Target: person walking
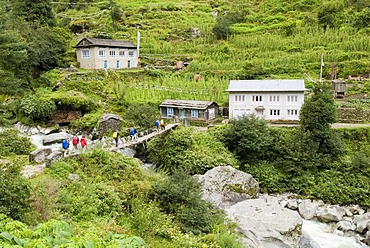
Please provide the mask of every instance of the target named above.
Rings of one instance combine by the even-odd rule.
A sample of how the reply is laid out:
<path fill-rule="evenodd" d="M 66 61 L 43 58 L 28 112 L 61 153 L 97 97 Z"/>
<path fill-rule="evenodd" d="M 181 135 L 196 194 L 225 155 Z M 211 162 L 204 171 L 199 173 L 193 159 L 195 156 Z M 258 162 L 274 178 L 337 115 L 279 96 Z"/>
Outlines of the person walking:
<path fill-rule="evenodd" d="M 113 132 L 112 136 L 115 142 L 115 146 L 118 147 L 118 131 L 114 131 L 116 132 Z"/>
<path fill-rule="evenodd" d="M 77 152 L 78 150 L 79 139 L 77 135 L 76 135 L 72 138 L 73 152 Z"/>
<path fill-rule="evenodd" d="M 86 151 L 87 141 L 85 137 L 86 136 L 82 136 L 81 141 L 80 139 L 80 143 L 82 148 L 82 153 L 84 153 Z"/>
<path fill-rule="evenodd" d="M 131 139 L 133 142 L 136 138 L 137 140 L 137 133 L 136 128 L 131 128 L 130 131 Z"/>
<path fill-rule="evenodd" d="M 69 144 L 69 140 L 67 139 L 63 139 L 62 142 L 63 153 L 63 157 L 66 157 L 68 154 Z"/>
<path fill-rule="evenodd" d="M 158 119 L 155 121 L 156 131 L 159 132 L 160 121 Z"/>
<path fill-rule="evenodd" d="M 160 124 L 161 130 L 165 130 L 165 124 L 164 119 L 161 119 Z"/>

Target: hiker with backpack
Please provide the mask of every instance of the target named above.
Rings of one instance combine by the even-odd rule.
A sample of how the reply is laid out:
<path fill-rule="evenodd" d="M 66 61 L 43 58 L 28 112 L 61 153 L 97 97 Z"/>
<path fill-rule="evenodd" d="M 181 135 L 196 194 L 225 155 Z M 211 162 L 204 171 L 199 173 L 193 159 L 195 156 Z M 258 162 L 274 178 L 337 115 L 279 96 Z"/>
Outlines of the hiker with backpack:
<path fill-rule="evenodd" d="M 155 121 L 156 131 L 159 132 L 159 129 L 160 123 L 158 119 Z"/>
<path fill-rule="evenodd" d="M 72 139 L 73 151 L 75 152 L 79 151 L 78 150 L 79 139 L 77 135 L 75 135 Z"/>
<path fill-rule="evenodd" d="M 115 146 L 118 147 L 118 131 L 114 131 L 116 132 L 113 132 L 112 136 L 115 142 Z"/>
<path fill-rule="evenodd" d="M 82 149 L 82 153 L 84 153 L 86 151 L 87 141 L 84 135 L 83 135 L 80 141 L 80 142 Z"/>
<path fill-rule="evenodd" d="M 68 154 L 69 144 L 69 140 L 67 139 L 63 139 L 62 142 L 63 153 L 63 157 L 66 157 Z"/>
<path fill-rule="evenodd" d="M 164 119 L 161 119 L 160 124 L 161 130 L 165 130 L 165 126 Z"/>

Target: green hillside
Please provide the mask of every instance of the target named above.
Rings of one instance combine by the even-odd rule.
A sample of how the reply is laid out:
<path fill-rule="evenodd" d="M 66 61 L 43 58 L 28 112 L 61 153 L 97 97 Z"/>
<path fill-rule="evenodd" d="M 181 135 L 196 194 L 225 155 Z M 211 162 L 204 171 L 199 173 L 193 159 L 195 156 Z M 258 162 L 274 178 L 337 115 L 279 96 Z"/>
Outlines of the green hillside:
<path fill-rule="evenodd" d="M 105 111 L 123 112 L 127 106 L 135 103 L 156 105 L 165 99 L 191 99 L 215 101 L 224 106 L 228 106 L 228 95 L 224 92 L 230 79 L 305 78 L 307 88 L 313 84 L 309 77 L 317 81 L 320 73 L 320 55 L 324 55 L 323 79 L 330 80 L 335 71 L 337 78 L 368 77 L 370 72 L 370 32 L 370 0 L 347 0 L 329 1 L 313 0 L 291 1 L 216 1 L 137 1 L 45 0 L 38 3 L 25 3 L 18 1 L 1 0 L 1 24 L 5 32 L 1 35 L 2 43 L 0 61 L 2 82 L 0 92 L 6 95 L 26 96 L 31 92 L 38 92 L 44 100 L 56 102 L 56 109 L 60 109 L 58 102 L 69 105 L 63 108 L 81 109 L 72 99 L 61 101 L 66 92 L 77 91 L 93 102 L 104 102 Z M 78 68 L 74 46 L 83 37 L 100 37 L 129 40 L 136 43 L 138 29 L 141 33 L 140 52 L 141 68 L 107 72 L 70 69 L 71 65 Z M 347 80 L 355 85 L 348 93 L 367 93 L 370 85 L 367 80 L 361 82 L 361 87 L 356 87 L 359 81 Z M 175 66 L 178 61 L 188 62 L 188 67 L 176 71 Z M 40 118 L 49 116 L 50 110 L 41 112 Z M 103 111 L 103 105 L 94 107 L 94 112 Z M 197 81 L 193 79 L 194 74 L 201 74 L 201 80 Z M 83 108 L 84 113 L 91 111 Z"/>

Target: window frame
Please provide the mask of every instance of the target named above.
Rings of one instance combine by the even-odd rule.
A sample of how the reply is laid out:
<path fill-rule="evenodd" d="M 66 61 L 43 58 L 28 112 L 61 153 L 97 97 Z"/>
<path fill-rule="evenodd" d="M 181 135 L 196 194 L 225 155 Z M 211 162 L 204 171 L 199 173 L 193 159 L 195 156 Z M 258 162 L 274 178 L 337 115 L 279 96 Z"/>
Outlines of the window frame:
<path fill-rule="evenodd" d="M 270 109 L 270 116 L 280 116 L 280 109 Z"/>
<path fill-rule="evenodd" d="M 262 102 L 263 100 L 263 96 L 261 95 L 252 95 L 252 102 Z"/>
<path fill-rule="evenodd" d="M 88 49 L 82 49 L 81 52 L 81 57 L 84 59 L 89 59 L 90 57 L 90 50 Z M 87 54 L 88 55 L 85 54 L 86 52 Z"/>
<path fill-rule="evenodd" d="M 191 118 L 199 118 L 199 110 L 197 109 L 191 109 Z"/>
<path fill-rule="evenodd" d="M 128 53 L 128 57 L 134 57 L 135 55 L 135 51 L 131 50 L 129 50 Z"/>
<path fill-rule="evenodd" d="M 172 117 L 174 114 L 174 109 L 171 107 L 167 107 L 167 117 Z"/>
<path fill-rule="evenodd" d="M 101 58 L 106 58 L 106 49 L 104 48 L 99 48 L 98 53 L 98 57 Z"/>
<path fill-rule="evenodd" d="M 119 57 L 123 58 L 126 57 L 126 51 L 122 49 L 120 49 L 119 52 Z M 121 55 L 121 53 L 122 53 L 122 54 Z"/>
<path fill-rule="evenodd" d="M 109 52 L 109 57 L 112 58 L 116 58 L 116 50 L 114 49 L 110 49 Z"/>

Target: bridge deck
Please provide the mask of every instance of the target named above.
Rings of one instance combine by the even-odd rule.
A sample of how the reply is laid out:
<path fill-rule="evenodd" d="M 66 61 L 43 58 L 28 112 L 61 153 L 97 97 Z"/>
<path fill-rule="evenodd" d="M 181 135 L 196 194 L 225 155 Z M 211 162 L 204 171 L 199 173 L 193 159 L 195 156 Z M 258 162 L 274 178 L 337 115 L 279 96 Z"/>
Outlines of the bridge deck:
<path fill-rule="evenodd" d="M 157 132 L 153 132 L 146 135 L 138 138 L 134 140 L 130 140 L 125 142 L 118 145 L 118 148 L 123 148 L 133 146 L 142 143 L 151 139 L 157 136 L 167 132 L 175 128 L 180 124 L 178 123 L 173 123 L 175 124 L 170 124 L 166 125 L 164 130 L 161 130 Z"/>

